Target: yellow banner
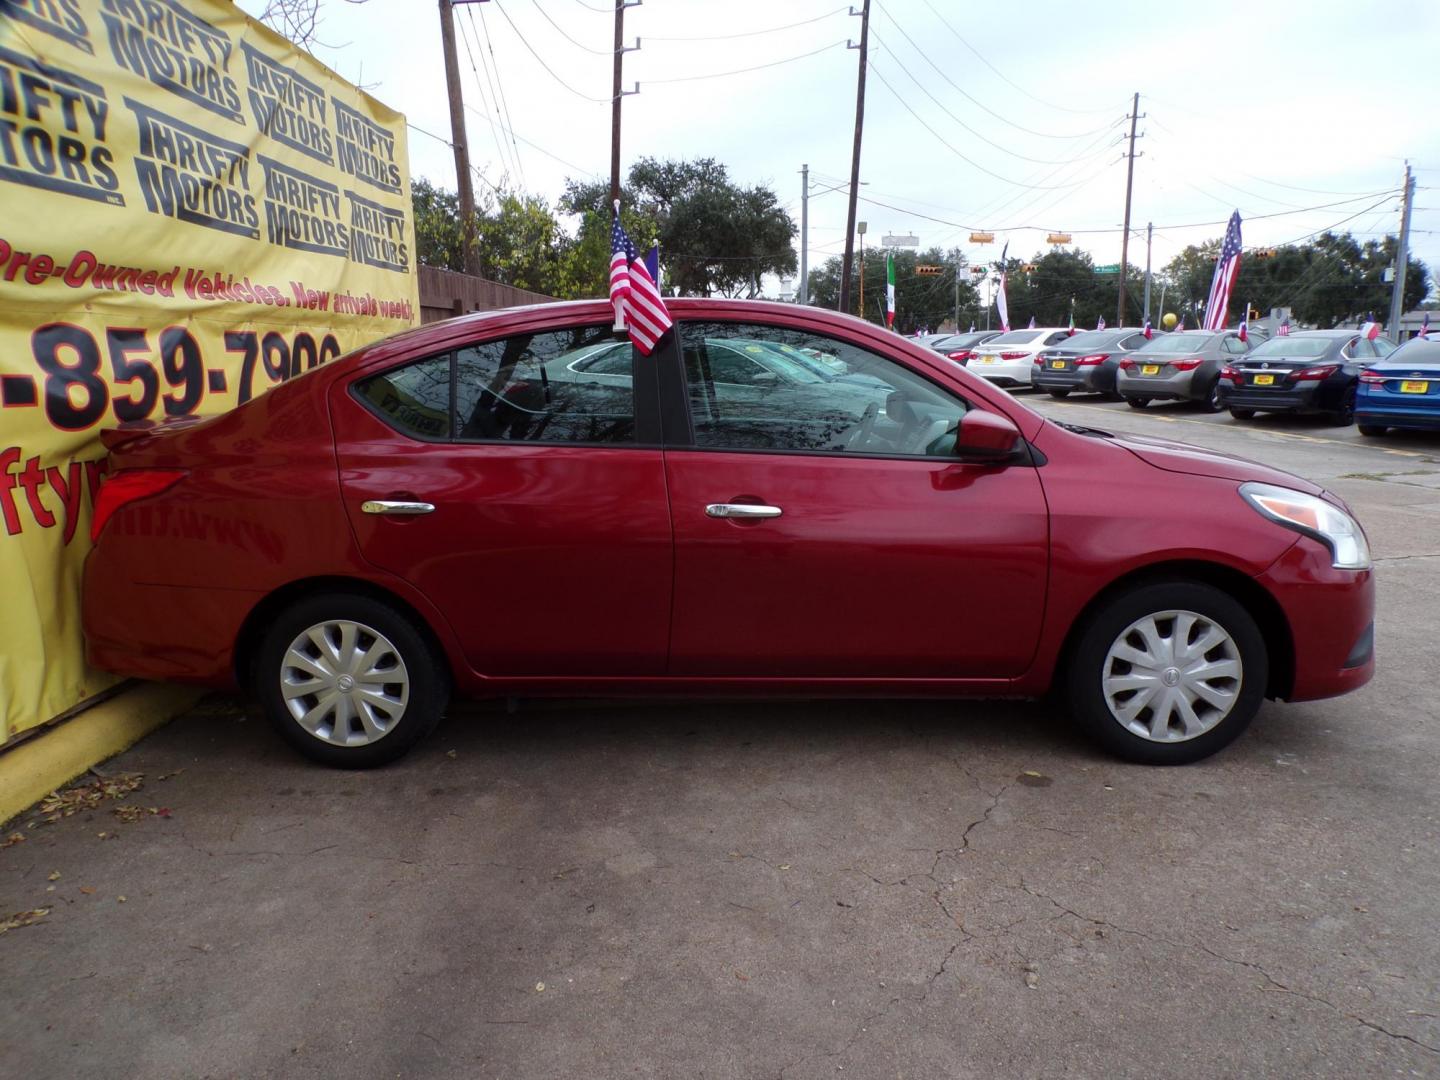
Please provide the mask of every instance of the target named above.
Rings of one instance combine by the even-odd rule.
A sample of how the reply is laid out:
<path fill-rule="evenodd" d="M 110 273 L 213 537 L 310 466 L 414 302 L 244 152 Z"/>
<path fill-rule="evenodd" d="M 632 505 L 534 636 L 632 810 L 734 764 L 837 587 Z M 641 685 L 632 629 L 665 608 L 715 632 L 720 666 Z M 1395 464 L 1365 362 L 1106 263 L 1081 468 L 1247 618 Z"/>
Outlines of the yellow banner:
<path fill-rule="evenodd" d="M 118 423 L 222 412 L 344 352 L 419 321 L 405 119 L 222 0 L 0 0 L 0 598 L 0 741 L 72 708 L 114 681 L 84 666 L 78 591 L 93 501 L 105 469 L 99 432 Z"/>

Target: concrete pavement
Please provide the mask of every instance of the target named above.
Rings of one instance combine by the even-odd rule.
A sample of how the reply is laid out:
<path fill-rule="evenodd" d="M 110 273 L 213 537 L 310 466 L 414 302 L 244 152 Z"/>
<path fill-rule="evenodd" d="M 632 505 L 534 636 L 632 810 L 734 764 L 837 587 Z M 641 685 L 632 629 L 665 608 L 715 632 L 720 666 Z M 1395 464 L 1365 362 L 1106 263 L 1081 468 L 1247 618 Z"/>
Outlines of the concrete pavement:
<path fill-rule="evenodd" d="M 1265 707 L 1251 731 L 1222 755 L 1186 769 L 1154 770 L 1105 759 L 1044 705 L 940 702 L 546 705 L 460 707 L 417 752 L 394 768 L 358 775 L 303 764 L 238 702 L 216 698 L 103 767 L 146 777 L 125 804 L 167 811 L 123 823 L 110 802 L 31 830 L 0 853 L 0 915 L 49 906 L 35 923 L 0 934 L 0 1062 L 19 1077 L 590 1077 L 1417 1076 L 1440 1075 L 1440 799 L 1440 713 L 1434 701 L 1436 611 L 1440 609 L 1440 439 L 1370 439 L 1300 419 L 1243 424 L 1176 409 L 1029 400 L 1061 420 L 1166 435 L 1248 455 L 1320 480 L 1352 502 L 1378 555 L 1380 675 L 1362 692 L 1333 702 Z"/>

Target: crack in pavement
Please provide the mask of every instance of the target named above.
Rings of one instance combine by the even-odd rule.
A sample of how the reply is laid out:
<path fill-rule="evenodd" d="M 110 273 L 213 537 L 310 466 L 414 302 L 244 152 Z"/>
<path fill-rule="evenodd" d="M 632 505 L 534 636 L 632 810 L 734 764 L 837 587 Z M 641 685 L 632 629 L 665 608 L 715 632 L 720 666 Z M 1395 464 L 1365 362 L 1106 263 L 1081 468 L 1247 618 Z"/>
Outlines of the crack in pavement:
<path fill-rule="evenodd" d="M 1062 918 L 1067 915 L 1096 926 L 1106 927 L 1116 932 L 1138 937 L 1144 940 L 1161 943 L 1180 950 L 1195 949 L 1225 963 L 1255 971 L 1270 984 L 1262 989 L 1284 992 L 1325 1006 L 1341 1016 L 1395 1039 L 1409 1042 L 1431 1053 L 1440 1055 L 1440 1048 L 1404 1033 L 1392 1031 L 1379 1024 L 1346 1010 L 1323 997 L 1287 985 L 1276 979 L 1263 965 L 1228 956 L 1198 942 L 1187 943 L 1115 924 L 1107 920 L 1085 915 L 1068 907 L 1053 897 L 1029 887 L 1021 876 L 1019 889 L 1035 898 L 1048 902 L 1061 913 L 1055 918 Z"/>

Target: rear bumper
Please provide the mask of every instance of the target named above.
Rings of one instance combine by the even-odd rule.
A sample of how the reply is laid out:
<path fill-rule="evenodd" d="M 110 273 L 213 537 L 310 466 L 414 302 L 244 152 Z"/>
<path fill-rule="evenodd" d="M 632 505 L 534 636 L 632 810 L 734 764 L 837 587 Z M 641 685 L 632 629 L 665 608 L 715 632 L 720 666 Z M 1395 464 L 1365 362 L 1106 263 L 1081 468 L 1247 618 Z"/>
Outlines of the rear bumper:
<path fill-rule="evenodd" d="M 1122 396 L 1149 399 L 1174 400 L 1195 400 L 1199 396 L 1195 390 L 1195 372 L 1179 372 L 1167 377 L 1150 377 L 1129 375 L 1121 371 L 1117 376 L 1116 389 Z"/>
<path fill-rule="evenodd" d="M 966 366 L 968 371 L 998 385 L 1007 386 L 1028 386 L 1032 384 L 1033 360 L 1027 357 L 1024 361 L 1007 361 L 987 364 L 970 361 Z"/>
<path fill-rule="evenodd" d="M 1361 424 L 1423 430 L 1440 430 L 1440 408 L 1432 406 L 1427 408 L 1405 408 L 1392 401 L 1378 402 L 1362 398 L 1357 402 L 1356 421 Z"/>
<path fill-rule="evenodd" d="M 1234 388 L 1232 384 L 1222 380 L 1220 384 L 1220 401 L 1222 406 L 1254 409 L 1258 411 L 1310 412 L 1320 410 L 1319 397 L 1319 383 L 1312 383 L 1303 387 L 1274 390 L 1247 386 Z"/>
<path fill-rule="evenodd" d="M 1036 366 L 1032 375 L 1032 385 L 1044 389 L 1069 389 L 1090 392 L 1105 392 L 1113 390 L 1113 382 L 1104 378 L 1103 369 L 1098 366 L 1089 366 L 1058 371 L 1042 367 Z"/>
<path fill-rule="evenodd" d="M 1349 571 L 1332 568 L 1330 552 L 1320 543 L 1303 537 L 1257 579 L 1279 603 L 1290 627 L 1294 652 L 1293 681 L 1283 698 L 1290 701 L 1306 701 L 1338 696 L 1363 687 L 1373 676 L 1376 664 L 1373 646 L 1374 602 L 1374 571 Z"/>

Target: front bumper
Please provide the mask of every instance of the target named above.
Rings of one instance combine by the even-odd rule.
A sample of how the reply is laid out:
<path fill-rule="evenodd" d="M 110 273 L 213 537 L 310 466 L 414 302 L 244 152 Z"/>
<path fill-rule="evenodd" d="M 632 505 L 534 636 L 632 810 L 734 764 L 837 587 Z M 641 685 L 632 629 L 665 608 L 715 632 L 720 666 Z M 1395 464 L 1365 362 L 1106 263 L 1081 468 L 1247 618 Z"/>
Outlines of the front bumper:
<path fill-rule="evenodd" d="M 1290 701 L 1306 701 L 1338 696 L 1357 689 L 1369 682 L 1375 671 L 1373 640 L 1375 611 L 1373 570 L 1357 571 L 1333 569 L 1330 552 L 1319 542 L 1303 537 L 1257 579 L 1279 603 L 1290 627 L 1294 654 L 1294 669 L 1290 687 L 1281 689 L 1281 696 Z"/>

